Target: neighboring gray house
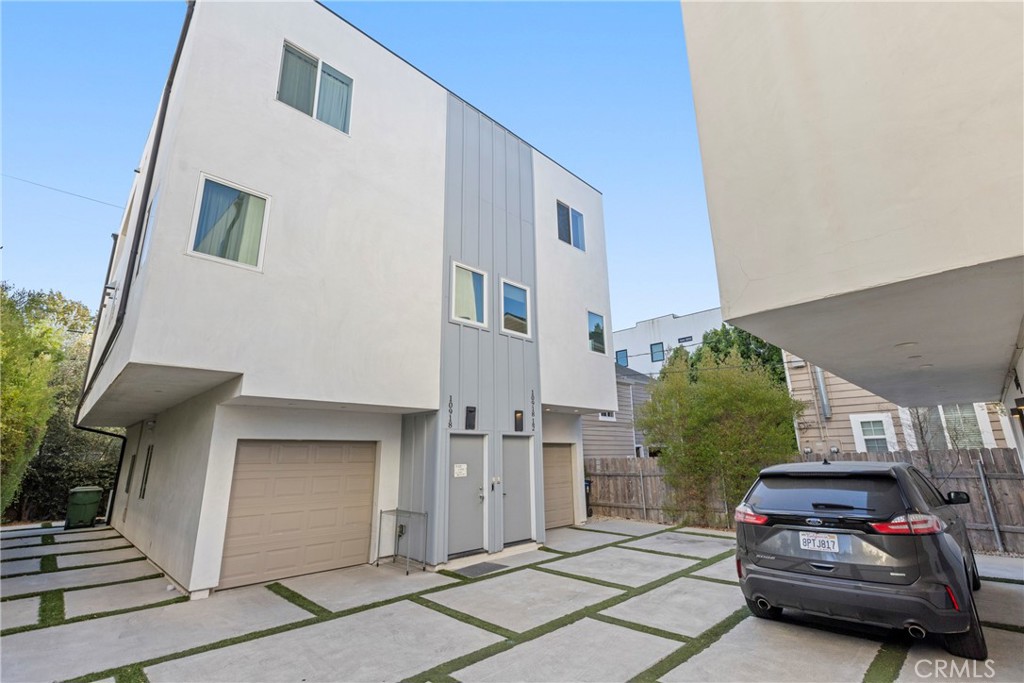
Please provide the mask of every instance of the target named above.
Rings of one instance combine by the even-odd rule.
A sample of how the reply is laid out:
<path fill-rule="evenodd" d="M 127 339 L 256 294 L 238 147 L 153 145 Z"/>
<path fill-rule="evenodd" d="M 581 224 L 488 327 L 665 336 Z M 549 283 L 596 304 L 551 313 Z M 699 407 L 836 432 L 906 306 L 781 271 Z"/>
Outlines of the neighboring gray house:
<path fill-rule="evenodd" d="M 649 386 L 653 379 L 644 374 L 620 365 L 616 364 L 617 411 L 613 412 L 602 412 L 583 416 L 583 451 L 585 457 L 617 456 L 622 457 L 648 457 L 649 453 L 644 441 L 644 436 L 635 425 L 635 412 L 650 399 Z"/>

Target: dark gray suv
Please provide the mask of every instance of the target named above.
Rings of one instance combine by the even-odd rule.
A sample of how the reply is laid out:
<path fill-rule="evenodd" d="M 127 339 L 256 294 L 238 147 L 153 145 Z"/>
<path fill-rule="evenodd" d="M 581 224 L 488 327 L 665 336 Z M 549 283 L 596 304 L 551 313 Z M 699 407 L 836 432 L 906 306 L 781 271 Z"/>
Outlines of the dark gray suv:
<path fill-rule="evenodd" d="M 965 524 L 955 506 L 969 502 L 968 494 L 956 490 L 944 496 L 915 467 L 902 463 L 836 462 L 789 464 L 765 468 L 734 513 L 737 524 L 737 569 L 748 606 L 757 617 L 775 618 L 786 608 L 872 625 L 905 629 L 917 639 L 928 633 L 941 634 L 950 653 L 973 659 L 987 659 L 987 648 L 971 592 L 981 587 Z"/>

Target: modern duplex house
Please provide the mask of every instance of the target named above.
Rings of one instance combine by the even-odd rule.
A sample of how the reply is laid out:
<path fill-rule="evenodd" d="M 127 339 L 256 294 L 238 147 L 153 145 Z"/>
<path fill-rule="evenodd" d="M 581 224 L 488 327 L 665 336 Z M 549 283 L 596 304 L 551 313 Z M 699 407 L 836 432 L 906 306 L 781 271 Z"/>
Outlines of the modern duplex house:
<path fill-rule="evenodd" d="M 584 520 L 581 415 L 616 408 L 601 193 L 336 15 L 317 3 L 223 3 L 200 1 L 189 7 L 170 75 L 114 246 L 79 418 L 82 425 L 127 427 L 127 444 L 110 522 L 195 598 L 217 589 L 367 562 L 392 552 L 393 535 L 377 543 L 381 511 L 426 513 L 398 531 L 416 558 L 437 566 L 460 554 L 497 551 L 514 543 L 544 540 L 546 527 Z"/>
<path fill-rule="evenodd" d="M 899 406 L 798 357 L 783 351 L 787 384 L 793 397 L 805 403 L 806 408 L 795 422 L 799 450 L 817 457 L 826 456 L 833 447 L 841 452 L 878 453 L 925 450 L 933 451 L 991 448 L 1013 448 L 1006 440 L 1011 431 L 1009 416 L 997 403 L 968 403 L 915 407 Z"/>
<path fill-rule="evenodd" d="M 671 314 L 638 322 L 635 326 L 613 331 L 616 363 L 655 378 L 674 348 L 681 347 L 691 350 L 700 345 L 705 332 L 721 327 L 723 320 L 720 307 L 683 315 Z"/>
<path fill-rule="evenodd" d="M 1024 5 L 1016 3 L 705 3 L 684 3 L 683 17 L 724 319 L 901 407 L 1001 401 L 1009 414 L 1018 452 L 1024 441 L 1021 420 L 1024 389 Z"/>

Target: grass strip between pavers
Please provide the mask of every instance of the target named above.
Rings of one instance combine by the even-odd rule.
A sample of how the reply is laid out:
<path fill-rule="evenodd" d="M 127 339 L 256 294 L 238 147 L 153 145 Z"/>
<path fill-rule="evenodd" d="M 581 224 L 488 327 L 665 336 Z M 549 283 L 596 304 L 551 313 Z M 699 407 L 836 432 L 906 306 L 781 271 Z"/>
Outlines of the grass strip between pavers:
<path fill-rule="evenodd" d="M 887 641 L 882 644 L 875 657 L 865 672 L 862 683 L 893 683 L 901 671 L 910 648 L 910 644 L 905 637 L 899 637 Z"/>
<path fill-rule="evenodd" d="M 697 579 L 703 581 L 736 587 L 740 586 L 739 582 L 730 580 L 722 579 L 715 577 L 693 574 L 689 578 Z"/>
<path fill-rule="evenodd" d="M 1019 633 L 1024 633 L 1024 627 L 1018 625 L 1006 624 L 982 620 L 980 623 L 983 627 L 1009 631 Z"/>
<path fill-rule="evenodd" d="M 687 559 L 692 560 L 704 560 L 705 558 L 677 553 L 623 545 L 621 547 L 628 550 L 662 556 L 666 557 Z M 736 550 L 728 551 L 734 555 Z"/>
<path fill-rule="evenodd" d="M 42 623 L 7 629 L 0 631 L 0 637 L 61 625 L 70 624 L 124 614 L 127 613 L 167 606 L 189 600 L 188 596 L 177 595 L 177 597 L 157 602 L 114 610 L 92 613 L 65 619 L 51 623 Z M 63 595 L 64 591 L 52 591 Z"/>
<path fill-rule="evenodd" d="M 516 632 L 493 623 L 454 609 L 420 596 L 413 596 L 410 601 L 421 606 L 443 614 L 457 620 L 471 625 L 499 636 L 506 639 L 515 639 L 518 635 Z"/>
<path fill-rule="evenodd" d="M 70 549 L 65 552 L 47 553 L 43 553 L 39 555 L 10 558 L 2 561 L 10 562 L 27 559 L 33 559 L 51 556 L 58 557 L 94 553 L 107 552 L 126 549 L 135 547 L 126 540 L 126 545 L 106 548 L 87 550 L 78 550 Z M 72 547 L 77 543 L 67 543 L 65 544 L 54 544 L 58 547 Z M 11 548 L 7 550 L 18 550 L 26 548 L 31 548 L 36 549 L 32 546 L 24 546 L 17 548 Z M 87 543 L 92 541 L 82 541 L 82 543 Z M 99 540 L 112 540 L 110 539 L 96 539 Z"/>
<path fill-rule="evenodd" d="M 5 579 L 36 575 L 43 573 L 54 573 L 111 566 L 141 561 L 148 559 L 144 556 L 111 562 L 74 566 L 62 568 L 57 565 L 57 559 L 58 555 L 49 555 L 39 558 L 41 561 L 41 569 L 37 572 L 26 572 L 4 576 Z"/>
<path fill-rule="evenodd" d="M 616 583 L 578 574 L 563 571 L 544 566 L 538 566 L 535 570 L 558 577 L 585 582 L 600 586 L 617 590 L 625 591 L 632 590 L 631 586 Z"/>
<path fill-rule="evenodd" d="M 644 683 L 656 681 L 694 656 L 711 646 L 738 624 L 752 614 L 745 605 L 714 626 L 706 630 L 671 654 L 656 663 L 633 678 L 630 683 Z"/>
<path fill-rule="evenodd" d="M 40 596 L 38 612 L 38 627 L 44 627 L 56 625 L 64 621 L 65 617 L 65 609 L 63 595 L 63 591 L 49 591 Z"/>
<path fill-rule="evenodd" d="M 45 534 L 41 536 L 41 545 L 52 545 L 56 544 L 55 536 L 52 534 Z"/>
<path fill-rule="evenodd" d="M 609 624 L 656 636 L 667 639 L 683 642 L 689 642 L 693 638 L 662 629 L 625 620 L 603 614 L 592 614 L 589 618 Z"/>
<path fill-rule="evenodd" d="M 309 599 L 297 592 L 285 586 L 278 582 L 274 582 L 265 586 L 271 592 L 318 617 L 322 617 L 332 614 L 330 610 Z"/>
<path fill-rule="evenodd" d="M 39 573 L 50 573 L 58 571 L 56 556 L 51 555 L 40 558 L 40 568 Z M 16 574 L 5 578 L 11 578 L 17 576 L 22 576 L 26 573 Z"/>
<path fill-rule="evenodd" d="M 1024 581 L 1016 579 L 999 577 L 990 577 L 982 576 L 981 579 L 986 582 L 990 581 L 995 582 L 1013 584 L 1020 585 L 1024 585 Z"/>
<path fill-rule="evenodd" d="M 141 666 L 128 666 L 121 669 L 113 676 L 116 683 L 149 683 L 149 679 L 145 674 Z"/>
<path fill-rule="evenodd" d="M 621 537 L 636 538 L 632 535 L 623 533 L 583 527 L 577 526 L 570 526 L 569 529 L 593 533 L 597 533 Z"/>
<path fill-rule="evenodd" d="M 687 530 L 680 528 L 674 528 L 671 530 L 677 533 L 702 537 L 715 539 L 723 541 L 735 541 L 735 534 L 731 537 L 723 535 Z"/>

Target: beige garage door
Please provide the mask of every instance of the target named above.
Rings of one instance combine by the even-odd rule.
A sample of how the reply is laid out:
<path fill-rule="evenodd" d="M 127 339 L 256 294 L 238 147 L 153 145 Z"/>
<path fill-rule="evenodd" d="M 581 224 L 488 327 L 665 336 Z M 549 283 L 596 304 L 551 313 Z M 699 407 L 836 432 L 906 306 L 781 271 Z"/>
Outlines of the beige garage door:
<path fill-rule="evenodd" d="M 544 487 L 546 528 L 552 528 L 571 525 L 574 521 L 573 498 L 573 482 L 571 460 L 571 446 L 546 444 L 543 446 L 544 464 Z"/>
<path fill-rule="evenodd" d="M 369 562 L 375 470 L 376 444 L 359 442 L 239 441 L 229 507 L 220 588 L 238 586 Z"/>

